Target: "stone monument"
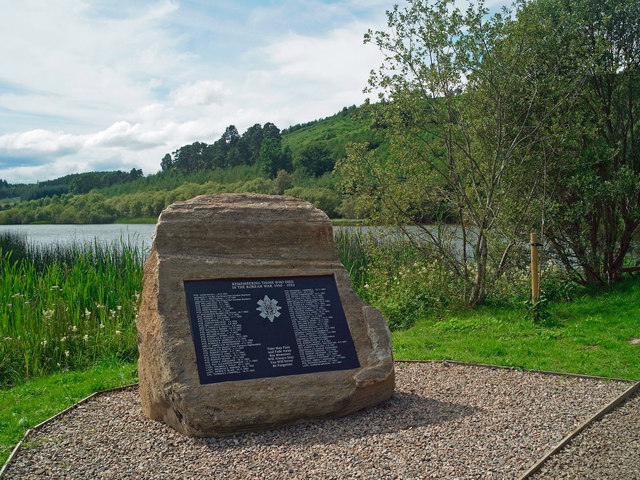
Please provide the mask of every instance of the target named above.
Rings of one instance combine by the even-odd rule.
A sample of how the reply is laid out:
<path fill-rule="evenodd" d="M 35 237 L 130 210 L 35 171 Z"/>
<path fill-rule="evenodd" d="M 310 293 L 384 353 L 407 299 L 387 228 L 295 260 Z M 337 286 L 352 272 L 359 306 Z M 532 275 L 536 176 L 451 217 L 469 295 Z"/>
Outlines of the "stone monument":
<path fill-rule="evenodd" d="M 333 241 L 332 225 L 326 215 L 308 202 L 289 197 L 248 194 L 205 195 L 171 205 L 160 214 L 151 251 L 144 267 L 143 293 L 138 323 L 140 397 L 144 413 L 150 418 L 162 421 L 185 434 L 195 436 L 222 436 L 308 420 L 345 415 L 391 398 L 394 388 L 394 370 L 389 329 L 380 313 L 360 300 L 353 291 L 347 273 L 338 258 Z"/>

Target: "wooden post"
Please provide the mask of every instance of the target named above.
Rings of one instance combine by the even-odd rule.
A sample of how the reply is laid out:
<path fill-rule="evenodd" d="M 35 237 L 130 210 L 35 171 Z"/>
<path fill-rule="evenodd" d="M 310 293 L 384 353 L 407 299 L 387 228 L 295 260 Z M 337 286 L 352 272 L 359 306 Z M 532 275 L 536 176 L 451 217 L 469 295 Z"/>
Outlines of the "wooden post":
<path fill-rule="evenodd" d="M 531 253 L 531 270 L 532 302 L 538 302 L 540 297 L 539 276 L 538 255 L 538 248 L 540 245 L 538 242 L 537 233 L 530 233 Z"/>

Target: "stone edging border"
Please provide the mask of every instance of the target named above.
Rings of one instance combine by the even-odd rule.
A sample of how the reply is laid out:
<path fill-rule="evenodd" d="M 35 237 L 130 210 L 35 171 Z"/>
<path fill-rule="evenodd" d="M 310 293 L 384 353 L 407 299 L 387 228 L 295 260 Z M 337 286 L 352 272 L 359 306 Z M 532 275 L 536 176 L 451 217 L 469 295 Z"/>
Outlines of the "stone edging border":
<path fill-rule="evenodd" d="M 598 420 L 621 404 L 640 389 L 640 381 L 595 376 L 539 370 L 531 370 L 514 367 L 446 360 L 394 360 L 395 363 L 439 363 L 466 366 L 472 366 L 493 369 L 517 370 L 529 373 L 538 373 L 548 375 L 571 377 L 598 380 L 606 380 L 633 384 L 632 386 L 590 418 L 586 420 L 546 453 L 543 458 L 538 461 L 523 474 L 518 480 L 525 480 L 538 471 L 549 458 L 558 452 L 583 430 L 588 426 Z M 4 464 L 0 470 L 0 480 L 4 478 L 6 470 L 28 437 L 50 422 L 55 420 L 100 395 L 128 390 L 137 387 L 137 383 L 95 392 L 37 425 L 26 431 L 23 437 L 14 448 Z"/>
<path fill-rule="evenodd" d="M 640 389 L 640 382 L 636 382 L 608 405 L 604 407 L 593 416 L 585 421 L 563 439 L 555 446 L 550 449 L 546 454 L 523 474 L 518 480 L 525 480 L 529 478 L 541 468 L 546 461 L 561 450 L 577 436 L 581 432 L 587 427 L 600 419 L 624 402 Z"/>
<path fill-rule="evenodd" d="M 113 392 L 125 391 L 136 387 L 139 384 L 135 383 L 119 387 L 98 391 L 80 400 L 76 403 L 40 423 L 26 431 L 23 437 L 14 448 L 4 464 L 0 470 L 0 479 L 4 478 L 6 470 L 20 449 L 23 444 L 28 438 L 32 434 L 36 432 L 41 428 L 50 422 L 66 414 L 91 400 L 97 396 Z"/>

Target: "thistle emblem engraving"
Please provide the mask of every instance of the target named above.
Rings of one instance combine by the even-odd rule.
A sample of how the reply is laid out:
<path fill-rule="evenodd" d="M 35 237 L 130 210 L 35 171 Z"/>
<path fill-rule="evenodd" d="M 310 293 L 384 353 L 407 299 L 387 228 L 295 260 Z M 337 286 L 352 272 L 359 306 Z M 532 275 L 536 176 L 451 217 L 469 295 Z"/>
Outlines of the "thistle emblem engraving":
<path fill-rule="evenodd" d="M 268 319 L 271 323 L 273 320 L 281 315 L 280 311 L 283 307 L 278 306 L 278 301 L 274 299 L 270 299 L 266 294 L 263 299 L 257 302 L 259 306 L 256 310 L 260 312 L 260 317 Z"/>

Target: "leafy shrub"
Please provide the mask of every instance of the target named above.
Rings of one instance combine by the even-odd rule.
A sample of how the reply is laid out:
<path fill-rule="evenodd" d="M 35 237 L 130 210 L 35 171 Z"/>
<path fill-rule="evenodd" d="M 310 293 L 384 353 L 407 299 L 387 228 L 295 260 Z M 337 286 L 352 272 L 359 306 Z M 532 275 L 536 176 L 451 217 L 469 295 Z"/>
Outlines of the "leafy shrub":
<path fill-rule="evenodd" d="M 337 208 L 340 204 L 341 200 L 339 194 L 332 190 L 324 188 L 315 188 L 296 187 L 285 190 L 284 194 L 305 200 L 311 202 L 318 208 L 322 210 L 330 217 L 335 217 Z"/>

